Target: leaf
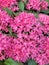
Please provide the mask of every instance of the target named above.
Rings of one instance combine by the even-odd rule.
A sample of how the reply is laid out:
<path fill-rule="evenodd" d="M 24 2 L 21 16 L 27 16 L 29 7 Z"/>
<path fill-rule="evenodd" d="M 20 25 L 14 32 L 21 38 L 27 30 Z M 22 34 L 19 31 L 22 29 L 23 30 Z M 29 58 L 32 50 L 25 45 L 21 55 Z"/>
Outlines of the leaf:
<path fill-rule="evenodd" d="M 0 61 L 0 65 L 3 65 L 3 61 Z"/>
<path fill-rule="evenodd" d="M 18 0 L 19 3 L 21 0 Z"/>
<path fill-rule="evenodd" d="M 4 8 L 5 12 L 6 10 L 8 14 L 13 17 L 15 16 L 14 13 L 14 12 L 7 8 Z"/>
<path fill-rule="evenodd" d="M 5 60 L 4 64 L 7 65 L 16 65 L 16 62 L 10 58 L 9 58 Z M 17 63 L 17 65 L 18 65 L 18 64 Z"/>
<path fill-rule="evenodd" d="M 24 0 L 25 5 L 27 2 L 27 0 Z"/>
<path fill-rule="evenodd" d="M 19 63 L 19 62 L 12 60 L 14 59 L 9 58 L 5 60 L 4 64 L 7 65 L 23 65 L 23 63 Z"/>
<path fill-rule="evenodd" d="M 8 36 L 12 36 L 17 38 L 18 37 L 16 32 L 15 34 L 9 26 L 8 29 L 9 33 Z"/>
<path fill-rule="evenodd" d="M 12 30 L 9 26 L 8 28 L 9 34 L 12 35 Z"/>
<path fill-rule="evenodd" d="M 33 15 L 34 14 L 37 19 L 38 17 L 39 12 L 38 11 L 36 12 L 33 11 Z"/>
<path fill-rule="evenodd" d="M 47 65 L 49 65 L 48 63 Z"/>
<path fill-rule="evenodd" d="M 13 14 L 16 16 L 18 15 L 22 12 L 17 12 Z"/>
<path fill-rule="evenodd" d="M 20 10 L 20 11 L 24 11 L 24 3 L 22 2 L 18 2 L 18 6 Z"/>
<path fill-rule="evenodd" d="M 37 63 L 33 60 L 30 59 L 28 62 L 28 65 L 37 65 Z"/>
<path fill-rule="evenodd" d="M 34 13 L 35 17 L 38 18 L 38 13 Z"/>
<path fill-rule="evenodd" d="M 46 13 L 44 14 L 49 14 L 49 10 L 42 10 L 41 12 Z"/>
<path fill-rule="evenodd" d="M 45 0 L 48 2 L 49 4 L 49 0 Z"/>
<path fill-rule="evenodd" d="M 16 62 L 20 65 L 24 65 L 24 64 L 20 62 Z"/>

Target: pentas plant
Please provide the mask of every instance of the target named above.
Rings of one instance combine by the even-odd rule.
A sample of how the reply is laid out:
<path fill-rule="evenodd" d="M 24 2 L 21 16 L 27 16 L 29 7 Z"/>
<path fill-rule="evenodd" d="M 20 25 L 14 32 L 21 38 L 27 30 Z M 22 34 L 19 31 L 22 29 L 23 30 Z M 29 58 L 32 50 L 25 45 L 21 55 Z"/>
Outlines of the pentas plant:
<path fill-rule="evenodd" d="M 12 10 L 14 11 L 17 10 L 18 11 L 19 10 L 17 0 L 2 0 L 4 1 L 0 0 L 0 7 L 2 8 L 7 7 Z"/>
<path fill-rule="evenodd" d="M 13 18 L 9 16 L 6 12 L 7 11 L 4 11 L 0 9 L 0 30 L 8 31 L 7 27 L 12 20 L 13 22 Z"/>
<path fill-rule="evenodd" d="M 40 11 L 41 10 L 47 10 L 48 2 L 47 2 L 44 0 L 28 0 L 27 9 L 30 9 L 28 10 L 32 9 Z"/>
<path fill-rule="evenodd" d="M 48 16 L 49 12 L 49 0 L 2 0 L 4 1 L 0 0 L 0 65 L 49 65 L 49 14 Z"/>

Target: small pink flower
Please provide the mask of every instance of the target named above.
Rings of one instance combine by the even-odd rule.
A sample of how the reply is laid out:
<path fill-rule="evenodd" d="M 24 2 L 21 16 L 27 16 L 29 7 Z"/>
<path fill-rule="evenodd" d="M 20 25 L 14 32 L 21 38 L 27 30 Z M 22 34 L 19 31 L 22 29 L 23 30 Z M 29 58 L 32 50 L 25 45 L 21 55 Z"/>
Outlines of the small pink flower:
<path fill-rule="evenodd" d="M 43 0 L 39 1 L 41 0 L 28 0 L 28 4 L 27 4 L 26 8 L 30 10 L 31 9 L 38 10 L 39 12 L 42 8 L 42 10 L 47 10 L 48 8 L 47 9 L 48 4 L 49 3 Z"/>
<path fill-rule="evenodd" d="M 14 11 L 17 10 L 18 10 L 18 5 L 17 0 L 3 0 L 5 1 L 0 0 L 0 4 L 1 8 L 5 8 L 6 7 Z M 4 4 L 4 5 L 3 6 L 3 4 Z"/>

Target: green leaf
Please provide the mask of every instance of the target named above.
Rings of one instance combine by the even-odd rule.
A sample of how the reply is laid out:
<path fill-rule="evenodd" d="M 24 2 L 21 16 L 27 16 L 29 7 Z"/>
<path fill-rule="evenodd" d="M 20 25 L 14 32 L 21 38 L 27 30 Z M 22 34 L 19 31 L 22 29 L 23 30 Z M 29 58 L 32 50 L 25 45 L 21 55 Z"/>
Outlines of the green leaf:
<path fill-rule="evenodd" d="M 9 34 L 8 35 L 8 36 L 12 36 L 17 38 L 17 33 L 14 33 L 10 27 L 8 27 Z"/>
<path fill-rule="evenodd" d="M 19 3 L 21 0 L 18 0 Z"/>
<path fill-rule="evenodd" d="M 49 65 L 48 63 L 47 65 Z"/>
<path fill-rule="evenodd" d="M 24 0 L 25 5 L 27 2 L 27 0 Z"/>
<path fill-rule="evenodd" d="M 38 18 L 38 13 L 33 12 L 36 18 Z"/>
<path fill-rule="evenodd" d="M 17 12 L 13 14 L 16 16 L 18 15 L 22 12 Z"/>
<path fill-rule="evenodd" d="M 14 12 L 7 8 L 4 8 L 4 9 L 10 16 L 14 17 L 14 15 L 15 17 Z"/>
<path fill-rule="evenodd" d="M 20 62 L 16 62 L 20 65 L 24 65 L 24 64 Z"/>
<path fill-rule="evenodd" d="M 23 65 L 23 63 L 19 63 L 19 62 L 12 60 L 14 59 L 9 58 L 5 60 L 4 64 L 7 65 Z"/>
<path fill-rule="evenodd" d="M 0 65 L 3 65 L 3 61 L 0 61 Z"/>
<path fill-rule="evenodd" d="M 44 14 L 49 14 L 49 10 L 42 10 L 41 12 L 46 13 Z"/>
<path fill-rule="evenodd" d="M 49 2 L 49 0 L 45 0 L 48 2 Z"/>
<path fill-rule="evenodd" d="M 18 2 L 18 6 L 20 10 L 20 11 L 24 11 L 24 3 L 22 2 Z"/>
<path fill-rule="evenodd" d="M 30 59 L 28 62 L 28 65 L 37 65 L 37 63 L 33 60 Z"/>
<path fill-rule="evenodd" d="M 12 30 L 9 26 L 8 29 L 9 33 L 12 37 Z"/>
<path fill-rule="evenodd" d="M 32 11 L 32 12 L 35 16 L 37 19 L 38 17 L 39 12 L 38 11 L 36 12 Z"/>

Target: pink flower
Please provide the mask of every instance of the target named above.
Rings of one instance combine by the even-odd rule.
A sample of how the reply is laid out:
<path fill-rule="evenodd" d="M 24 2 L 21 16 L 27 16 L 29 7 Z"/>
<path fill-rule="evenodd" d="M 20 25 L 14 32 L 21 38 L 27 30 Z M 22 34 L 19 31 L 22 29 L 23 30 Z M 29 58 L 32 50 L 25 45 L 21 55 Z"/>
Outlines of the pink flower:
<path fill-rule="evenodd" d="M 43 0 L 39 1 L 41 0 L 28 0 L 28 4 L 27 4 L 26 8 L 30 10 L 31 9 L 38 10 L 39 12 L 42 8 L 42 10 L 47 10 L 48 2 L 47 2 Z"/>
<path fill-rule="evenodd" d="M 10 21 L 14 20 L 4 11 L 3 12 L 0 8 L 0 30 L 8 31 L 7 28 L 7 27 L 10 22 Z"/>
<path fill-rule="evenodd" d="M 45 10 L 49 9 L 47 8 L 48 6 L 48 2 L 44 1 L 42 1 L 41 4 L 41 9 Z"/>
<path fill-rule="evenodd" d="M 12 10 L 14 11 L 19 9 L 18 8 L 17 0 L 3 0 L 5 1 L 0 0 L 0 6 L 3 8 L 7 7 Z M 12 9 L 15 8 L 15 10 Z M 3 4 L 4 4 L 4 5 L 3 6 Z"/>
<path fill-rule="evenodd" d="M 14 17 L 14 21 L 11 17 L 10 18 L 8 14 L 7 16 L 7 13 L 1 10 L 0 11 L 0 24 L 1 22 L 0 28 L 1 26 L 0 31 L 1 29 L 4 30 L 8 31 L 4 28 L 8 28 L 7 27 L 9 23 L 9 27 L 10 26 L 12 30 L 16 35 L 15 37 L 11 36 L 8 36 L 5 34 L 0 33 L 0 56 L 1 54 L 0 59 L 1 60 L 8 58 L 11 58 L 18 61 L 23 62 L 27 62 L 25 61 L 31 58 L 35 60 L 36 60 L 37 63 L 39 63 L 39 65 L 44 65 L 48 63 L 49 63 L 49 16 L 44 14 L 39 14 L 37 19 L 34 14 L 25 12 L 20 13 L 18 16 Z M 4 53 L 5 54 L 2 53 L 3 51 Z"/>
<path fill-rule="evenodd" d="M 46 25 L 47 24 L 49 24 L 49 16 L 44 14 L 39 14 L 39 18 L 40 22 L 41 22 Z"/>
<path fill-rule="evenodd" d="M 29 29 L 31 25 L 32 27 L 32 23 L 33 25 L 36 21 L 36 19 L 34 15 L 30 13 L 23 12 L 21 13 L 17 16 L 16 15 L 15 20 L 10 22 L 11 27 L 15 32 L 18 28 L 18 30 L 21 29 L 20 32 L 22 30 L 24 26 L 28 29 L 29 26 Z M 20 27 L 20 28 L 17 27 L 21 26 Z M 25 16 L 25 17 L 24 18 L 24 16 Z M 31 21 L 32 21 L 32 22 L 31 23 Z"/>

